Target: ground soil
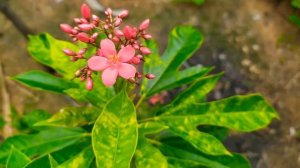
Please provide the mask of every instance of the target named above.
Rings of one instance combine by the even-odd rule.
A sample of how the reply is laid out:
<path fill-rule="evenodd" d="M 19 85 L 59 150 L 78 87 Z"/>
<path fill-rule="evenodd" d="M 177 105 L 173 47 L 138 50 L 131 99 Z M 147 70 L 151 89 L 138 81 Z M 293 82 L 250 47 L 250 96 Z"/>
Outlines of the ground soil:
<path fill-rule="evenodd" d="M 241 152 L 249 157 L 254 168 L 295 168 L 300 167 L 300 143 L 297 137 L 297 133 L 300 128 L 300 70 L 300 35 L 299 28 L 289 21 L 289 15 L 300 13 L 291 7 L 289 0 L 208 0 L 203 6 L 197 6 L 190 4 L 175 3 L 170 0 L 101 0 L 102 5 L 116 9 L 125 8 L 130 10 L 131 16 L 127 21 L 135 26 L 145 18 L 151 18 L 151 27 L 150 32 L 159 43 L 162 51 L 167 45 L 168 32 L 176 25 L 193 25 L 203 32 L 205 41 L 202 47 L 193 58 L 188 61 L 190 65 L 200 64 L 217 67 L 215 72 L 226 71 L 224 76 L 214 92 L 210 95 L 210 99 L 217 99 L 235 94 L 242 94 L 254 92 L 258 92 L 267 98 L 280 114 L 281 119 L 272 123 L 270 127 L 255 133 L 243 134 L 233 133 L 225 143 L 231 151 Z M 59 30 L 58 24 L 64 22 L 70 23 L 72 18 L 79 15 L 78 9 L 82 0 L 43 0 L 39 1 L 33 0 L 20 1 L 16 0 L 10 0 L 9 4 L 19 17 L 35 32 L 48 32 L 59 38 L 67 39 Z M 26 49 L 26 40 L 4 16 L 0 15 L 0 54 L 5 76 L 12 76 L 33 69 L 46 69 L 28 57 Z M 70 100 L 60 95 L 31 90 L 5 78 L 10 105 L 15 107 L 20 113 L 29 111 L 38 108 L 42 108 L 54 113 L 66 104 L 70 104 Z M 5 97 L 0 97 L 2 102 Z M 2 111 L 4 106 L 0 106 Z"/>

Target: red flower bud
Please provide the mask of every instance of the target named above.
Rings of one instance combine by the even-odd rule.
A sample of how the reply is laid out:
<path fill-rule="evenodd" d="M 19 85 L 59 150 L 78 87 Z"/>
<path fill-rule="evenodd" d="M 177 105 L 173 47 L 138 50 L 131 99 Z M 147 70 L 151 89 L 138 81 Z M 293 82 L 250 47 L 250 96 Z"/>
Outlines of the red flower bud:
<path fill-rule="evenodd" d="M 81 24 L 82 23 L 80 19 L 81 18 L 74 18 L 74 22 L 77 24 Z"/>
<path fill-rule="evenodd" d="M 63 49 L 63 51 L 66 55 L 71 56 L 75 56 L 77 54 L 71 50 L 67 49 Z"/>
<path fill-rule="evenodd" d="M 91 10 L 89 6 L 84 3 L 84 4 L 81 5 L 81 13 L 83 18 L 88 19 L 91 17 Z"/>
<path fill-rule="evenodd" d="M 123 32 L 125 36 L 126 39 L 131 39 L 136 37 L 137 33 L 137 29 L 129 26 L 125 26 L 123 30 Z"/>
<path fill-rule="evenodd" d="M 91 37 L 92 39 L 96 40 L 99 34 L 100 33 L 93 33 Z"/>
<path fill-rule="evenodd" d="M 145 30 L 149 27 L 150 23 L 150 21 L 151 20 L 147 19 L 145 20 L 140 24 L 139 29 L 141 30 Z"/>
<path fill-rule="evenodd" d="M 91 77 L 88 77 L 86 84 L 87 91 L 88 90 L 92 90 L 93 88 L 93 82 Z"/>
<path fill-rule="evenodd" d="M 117 18 L 114 24 L 116 27 L 120 26 L 122 22 L 122 19 L 121 18 Z"/>
<path fill-rule="evenodd" d="M 146 74 L 145 77 L 149 79 L 154 79 L 155 77 L 155 75 L 153 74 Z"/>
<path fill-rule="evenodd" d="M 79 40 L 83 42 L 88 43 L 90 40 L 89 36 L 87 36 L 89 35 L 83 32 L 79 33 L 77 36 L 78 40 Z"/>
<path fill-rule="evenodd" d="M 138 72 L 136 72 L 135 76 L 139 79 L 143 78 L 142 77 L 142 74 Z"/>
<path fill-rule="evenodd" d="M 115 36 L 112 38 L 114 42 L 120 42 L 120 38 L 116 36 Z"/>
<path fill-rule="evenodd" d="M 131 60 L 133 64 L 137 64 L 136 65 L 140 64 L 141 61 L 140 60 L 138 57 L 133 57 Z"/>
<path fill-rule="evenodd" d="M 93 29 L 94 27 L 94 25 L 90 24 L 81 24 L 77 26 L 79 27 L 79 29 L 83 31 L 88 31 Z"/>
<path fill-rule="evenodd" d="M 63 32 L 71 34 L 69 33 L 72 33 L 73 28 L 69 25 L 67 24 L 60 24 L 60 27 Z"/>
<path fill-rule="evenodd" d="M 128 10 L 123 10 L 123 11 L 119 13 L 118 17 L 120 18 L 124 18 L 128 16 L 129 12 Z"/>
<path fill-rule="evenodd" d="M 115 29 L 114 32 L 115 35 L 119 37 L 125 36 L 124 35 L 124 34 L 121 30 L 117 29 Z"/>
<path fill-rule="evenodd" d="M 141 53 L 147 55 L 151 54 L 151 52 L 149 48 L 145 47 L 141 47 L 140 49 Z"/>

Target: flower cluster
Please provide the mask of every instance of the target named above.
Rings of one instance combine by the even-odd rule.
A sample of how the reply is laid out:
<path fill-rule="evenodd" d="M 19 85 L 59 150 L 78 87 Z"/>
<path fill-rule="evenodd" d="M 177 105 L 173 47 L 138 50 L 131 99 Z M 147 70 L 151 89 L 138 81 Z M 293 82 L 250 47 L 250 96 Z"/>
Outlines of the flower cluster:
<path fill-rule="evenodd" d="M 76 61 L 80 59 L 84 59 L 87 60 L 87 65 L 76 72 L 75 76 L 86 82 L 86 86 L 89 91 L 93 88 L 92 72 L 102 72 L 102 80 L 105 85 L 109 87 L 114 85 L 118 77 L 121 77 L 132 82 L 136 83 L 136 81 L 144 76 L 149 79 L 156 77 L 152 74 L 143 74 L 137 71 L 137 66 L 144 60 L 144 56 L 151 54 L 150 49 L 142 45 L 141 41 L 151 39 L 151 35 L 146 32 L 150 23 L 149 19 L 144 20 L 139 26 L 138 28 L 130 26 L 124 26 L 122 30 L 120 27 L 124 19 L 128 16 L 129 12 L 125 10 L 121 12 L 115 18 L 112 14 L 112 11 L 109 7 L 105 12 L 106 19 L 101 19 L 100 17 L 91 14 L 91 10 L 89 6 L 84 3 L 81 7 L 82 18 L 75 18 L 73 22 L 77 25 L 73 27 L 67 24 L 60 24 L 61 30 L 66 33 L 72 38 L 73 42 L 81 41 L 93 47 L 96 47 L 96 51 L 92 56 L 86 57 L 85 55 L 90 47 L 81 49 L 77 52 L 67 49 L 62 50 L 66 55 L 71 57 L 71 61 Z"/>

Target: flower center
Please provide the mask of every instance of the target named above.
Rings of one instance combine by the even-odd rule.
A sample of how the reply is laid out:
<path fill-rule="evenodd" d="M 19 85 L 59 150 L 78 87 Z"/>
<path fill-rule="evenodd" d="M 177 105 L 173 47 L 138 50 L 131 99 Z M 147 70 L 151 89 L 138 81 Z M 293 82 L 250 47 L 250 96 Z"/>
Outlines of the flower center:
<path fill-rule="evenodd" d="M 110 58 L 109 59 L 111 63 L 115 63 L 114 64 L 119 62 L 119 56 L 117 55 L 112 55 L 108 57 Z"/>

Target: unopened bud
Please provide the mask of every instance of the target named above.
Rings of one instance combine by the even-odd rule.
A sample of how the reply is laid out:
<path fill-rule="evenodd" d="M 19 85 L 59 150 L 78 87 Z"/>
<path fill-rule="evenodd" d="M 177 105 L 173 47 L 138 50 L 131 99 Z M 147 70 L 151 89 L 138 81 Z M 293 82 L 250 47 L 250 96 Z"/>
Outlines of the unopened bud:
<path fill-rule="evenodd" d="M 110 15 L 112 14 L 112 9 L 111 8 L 107 8 L 105 12 L 105 14 L 109 16 Z"/>
<path fill-rule="evenodd" d="M 143 35 L 143 38 L 146 39 L 151 39 L 153 37 L 151 35 L 147 34 Z"/>
<path fill-rule="evenodd" d="M 120 42 L 120 38 L 116 36 L 114 36 L 113 39 L 114 42 Z"/>
<path fill-rule="evenodd" d="M 84 54 L 87 50 L 87 48 L 82 48 L 84 49 L 79 50 L 78 54 L 80 55 Z"/>
<path fill-rule="evenodd" d="M 82 41 L 83 42 L 88 43 L 90 40 L 89 36 L 85 33 L 82 32 L 77 35 L 78 40 Z"/>
<path fill-rule="evenodd" d="M 60 27 L 63 32 L 71 34 L 69 33 L 71 33 L 73 29 L 70 25 L 66 24 L 60 24 Z"/>
<path fill-rule="evenodd" d="M 63 49 L 63 51 L 66 55 L 71 56 L 75 56 L 77 54 L 71 50 L 67 49 Z"/>
<path fill-rule="evenodd" d="M 140 60 L 138 57 L 133 57 L 131 60 L 133 64 L 137 64 L 136 65 L 140 64 L 141 61 Z"/>
<path fill-rule="evenodd" d="M 74 22 L 77 24 L 81 24 L 82 23 L 80 19 L 81 18 L 74 18 Z"/>
<path fill-rule="evenodd" d="M 117 18 L 114 24 L 114 26 L 116 26 L 117 27 L 121 25 L 122 21 L 122 19 L 121 18 Z"/>
<path fill-rule="evenodd" d="M 77 31 L 74 27 L 74 29 L 72 29 L 71 34 L 73 35 L 77 35 L 78 33 L 78 29 Z"/>
<path fill-rule="evenodd" d="M 83 31 L 88 31 L 93 29 L 94 27 L 94 25 L 90 24 L 81 24 L 77 26 L 79 27 L 79 29 Z"/>
<path fill-rule="evenodd" d="M 75 77 L 80 77 L 82 75 L 83 71 L 84 70 L 77 70 L 75 73 Z"/>
<path fill-rule="evenodd" d="M 149 27 L 150 23 L 150 21 L 151 20 L 147 19 L 145 20 L 140 24 L 139 29 L 141 30 L 145 30 Z"/>
<path fill-rule="evenodd" d="M 115 29 L 114 32 L 115 35 L 119 37 L 125 36 L 124 35 L 124 34 L 121 30 L 117 29 Z"/>
<path fill-rule="evenodd" d="M 133 44 L 133 47 L 137 50 L 141 47 L 137 44 Z"/>
<path fill-rule="evenodd" d="M 88 24 L 89 23 L 87 19 L 83 18 L 80 19 L 82 25 L 83 24 Z"/>
<path fill-rule="evenodd" d="M 145 77 L 149 79 L 154 79 L 155 77 L 155 75 L 153 74 L 146 74 Z"/>
<path fill-rule="evenodd" d="M 84 3 L 84 4 L 81 5 L 81 11 L 82 17 L 86 18 L 84 19 L 89 19 L 91 16 L 91 10 L 89 6 Z"/>
<path fill-rule="evenodd" d="M 123 11 L 119 13 L 118 17 L 123 19 L 124 18 L 128 16 L 129 12 L 128 10 L 123 10 Z"/>
<path fill-rule="evenodd" d="M 136 72 L 135 76 L 136 78 L 141 79 L 142 78 L 142 74 L 138 72 Z"/>
<path fill-rule="evenodd" d="M 93 33 L 91 37 L 91 38 L 96 40 L 99 34 L 100 33 L 95 32 L 97 33 Z"/>
<path fill-rule="evenodd" d="M 147 55 L 151 54 L 151 52 L 149 48 L 145 47 L 141 47 L 140 49 L 141 53 Z"/>

